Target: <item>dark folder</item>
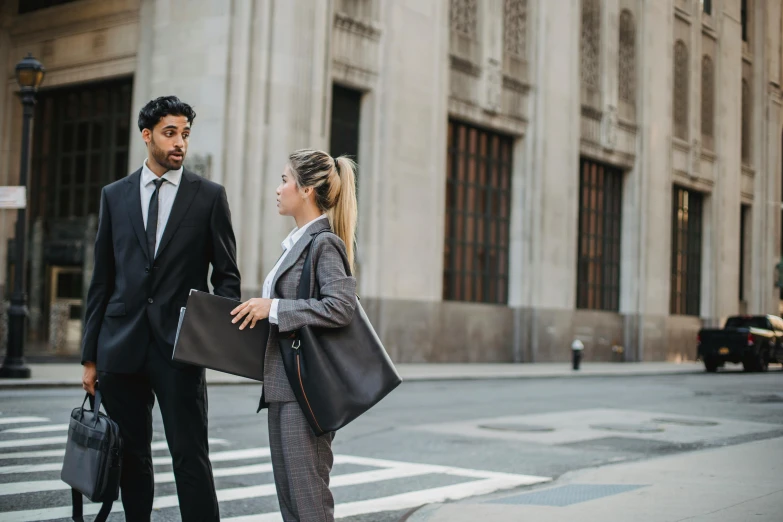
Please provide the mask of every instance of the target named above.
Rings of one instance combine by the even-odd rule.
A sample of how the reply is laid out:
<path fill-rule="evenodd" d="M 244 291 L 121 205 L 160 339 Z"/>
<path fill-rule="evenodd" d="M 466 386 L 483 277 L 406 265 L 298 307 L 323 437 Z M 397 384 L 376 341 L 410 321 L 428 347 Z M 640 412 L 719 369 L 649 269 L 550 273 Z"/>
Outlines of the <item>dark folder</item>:
<path fill-rule="evenodd" d="M 240 302 L 194 290 L 189 296 L 186 307 L 181 309 L 178 329 L 173 354 L 173 360 L 257 380 L 263 381 L 264 356 L 269 334 L 269 321 L 265 320 L 257 322 L 253 329 L 247 328 L 239 331 L 239 324 L 232 324 L 233 317 L 229 314 Z"/>

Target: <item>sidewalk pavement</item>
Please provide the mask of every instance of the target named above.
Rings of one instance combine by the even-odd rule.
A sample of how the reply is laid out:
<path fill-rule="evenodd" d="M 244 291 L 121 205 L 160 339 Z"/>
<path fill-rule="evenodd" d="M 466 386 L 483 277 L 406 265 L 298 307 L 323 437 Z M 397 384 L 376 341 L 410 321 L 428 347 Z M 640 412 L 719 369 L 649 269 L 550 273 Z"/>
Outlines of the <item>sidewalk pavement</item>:
<path fill-rule="evenodd" d="M 758 442 L 671 456 L 640 462 L 622 464 L 568 473 L 552 484 L 529 491 L 497 494 L 480 500 L 474 498 L 463 502 L 425 506 L 411 515 L 406 522 L 471 522 L 482 521 L 505 522 L 533 521 L 564 522 L 611 522 L 615 521 L 654 522 L 737 522 L 741 521 L 780 522 L 783 518 L 783 437 Z"/>
<path fill-rule="evenodd" d="M 497 364 L 475 363 L 442 363 L 398 364 L 396 367 L 405 381 L 463 380 L 474 379 L 563 378 L 594 377 L 613 377 L 702 373 L 704 369 L 702 363 L 692 362 L 675 363 L 659 362 L 635 363 L 588 363 L 582 363 L 580 371 L 573 371 L 569 363 L 505 363 Z M 30 379 L 0 379 L 0 389 L 35 387 L 80 386 L 81 382 L 82 368 L 79 363 L 41 363 L 29 365 L 32 374 Z M 209 370 L 207 370 L 208 385 L 249 384 L 258 384 L 258 382 L 245 378 Z"/>

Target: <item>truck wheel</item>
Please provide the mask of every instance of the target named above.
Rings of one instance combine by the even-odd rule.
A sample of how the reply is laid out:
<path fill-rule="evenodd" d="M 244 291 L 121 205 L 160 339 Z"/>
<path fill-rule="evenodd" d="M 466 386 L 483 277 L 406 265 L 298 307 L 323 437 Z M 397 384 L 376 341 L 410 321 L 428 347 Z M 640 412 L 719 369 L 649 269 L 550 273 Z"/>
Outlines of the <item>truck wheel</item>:
<path fill-rule="evenodd" d="M 756 366 L 756 370 L 760 372 L 765 372 L 768 370 L 769 364 L 768 360 L 766 358 L 763 353 L 759 353 L 757 356 Z"/>
<path fill-rule="evenodd" d="M 704 363 L 706 372 L 710 373 L 714 373 L 718 371 L 719 364 L 718 362 L 712 359 L 705 359 Z"/>

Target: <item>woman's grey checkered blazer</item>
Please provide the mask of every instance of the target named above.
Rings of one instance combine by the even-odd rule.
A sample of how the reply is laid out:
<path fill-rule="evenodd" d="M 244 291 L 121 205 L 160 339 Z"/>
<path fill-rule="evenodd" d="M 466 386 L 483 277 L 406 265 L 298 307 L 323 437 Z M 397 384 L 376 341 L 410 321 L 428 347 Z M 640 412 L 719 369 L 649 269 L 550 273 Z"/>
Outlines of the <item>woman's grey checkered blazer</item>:
<path fill-rule="evenodd" d="M 330 522 L 334 520 L 334 502 L 329 487 L 329 475 L 333 461 L 331 445 L 334 434 L 315 437 L 296 400 L 287 378 L 279 350 L 278 339 L 280 332 L 291 332 L 306 325 L 322 327 L 341 327 L 350 323 L 356 306 L 356 279 L 346 271 L 347 259 L 344 242 L 336 234 L 324 233 L 312 239 L 313 235 L 330 227 L 328 220 L 317 220 L 290 250 L 279 269 L 272 285 L 271 297 L 280 299 L 278 307 L 278 325 L 271 325 L 265 356 L 263 396 L 259 409 L 269 405 L 269 436 L 276 488 L 284 522 Z M 311 241 L 313 268 L 310 287 L 318 299 L 298 300 L 297 293 L 307 248 Z"/>

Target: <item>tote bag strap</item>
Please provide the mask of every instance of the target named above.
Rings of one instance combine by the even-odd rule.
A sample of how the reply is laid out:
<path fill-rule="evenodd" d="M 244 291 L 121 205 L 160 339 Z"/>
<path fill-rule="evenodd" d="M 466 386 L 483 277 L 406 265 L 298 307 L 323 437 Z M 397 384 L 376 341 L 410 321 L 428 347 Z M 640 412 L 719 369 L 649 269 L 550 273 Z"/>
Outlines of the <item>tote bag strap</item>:
<path fill-rule="evenodd" d="M 334 233 L 329 229 L 324 229 L 312 235 L 307 251 L 300 279 L 297 298 L 300 299 L 310 299 L 311 295 L 311 290 L 310 286 L 311 280 L 311 274 L 313 270 L 312 255 L 311 257 L 312 245 L 318 235 L 325 233 Z M 349 276 L 352 275 L 346 259 L 344 258 L 343 260 L 346 272 Z"/>

